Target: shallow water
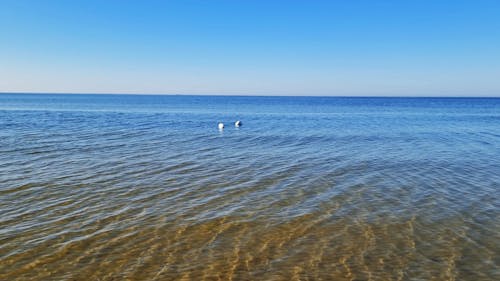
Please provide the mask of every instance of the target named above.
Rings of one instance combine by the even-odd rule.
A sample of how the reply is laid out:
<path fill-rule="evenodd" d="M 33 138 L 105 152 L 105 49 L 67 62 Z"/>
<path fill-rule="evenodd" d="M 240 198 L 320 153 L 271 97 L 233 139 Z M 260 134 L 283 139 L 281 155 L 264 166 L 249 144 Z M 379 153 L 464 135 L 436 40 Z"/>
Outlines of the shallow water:
<path fill-rule="evenodd" d="M 500 278 L 500 99 L 400 98 L 344 98 L 76 95 L 26 95 L 2 94 L 0 100 L 0 280 L 496 280 Z M 225 131 L 217 131 L 217 122 L 226 122 Z M 244 122 L 240 129 L 232 125 L 238 118 Z"/>

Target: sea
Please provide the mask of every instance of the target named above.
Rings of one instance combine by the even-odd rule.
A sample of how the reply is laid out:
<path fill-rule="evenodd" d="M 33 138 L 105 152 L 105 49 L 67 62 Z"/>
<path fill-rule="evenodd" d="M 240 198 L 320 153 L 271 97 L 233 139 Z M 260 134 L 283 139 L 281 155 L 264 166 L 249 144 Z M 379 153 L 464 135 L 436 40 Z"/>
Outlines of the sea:
<path fill-rule="evenodd" d="M 140 95 L 33 94 L 0 94 L 0 280 L 500 280 L 500 98 L 311 97 Z M 218 129 L 218 122 L 226 124 L 223 130 Z M 238 119 L 243 126 L 233 126 Z"/>

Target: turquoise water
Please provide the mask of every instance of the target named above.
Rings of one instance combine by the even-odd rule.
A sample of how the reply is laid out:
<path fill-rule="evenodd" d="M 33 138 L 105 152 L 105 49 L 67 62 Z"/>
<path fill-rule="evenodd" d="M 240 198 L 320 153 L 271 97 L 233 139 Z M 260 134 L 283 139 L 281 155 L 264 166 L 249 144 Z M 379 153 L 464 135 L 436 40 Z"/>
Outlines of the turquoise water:
<path fill-rule="evenodd" d="M 183 279 L 202 280 L 332 280 L 500 280 L 500 98 L 358 98 L 336 97 L 271 97 L 0 94 L 0 280 L 122 280 L 174 280 Z M 223 132 L 217 129 L 218 121 L 227 124 Z M 244 123 L 239 129 L 232 125 L 237 119 Z"/>

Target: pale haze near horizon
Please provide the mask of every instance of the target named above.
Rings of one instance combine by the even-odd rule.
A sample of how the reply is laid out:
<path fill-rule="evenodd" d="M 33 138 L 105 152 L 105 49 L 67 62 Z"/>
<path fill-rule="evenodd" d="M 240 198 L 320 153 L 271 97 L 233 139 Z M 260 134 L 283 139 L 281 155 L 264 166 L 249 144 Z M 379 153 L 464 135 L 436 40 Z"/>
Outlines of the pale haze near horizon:
<path fill-rule="evenodd" d="M 293 1 L 169 1 L 17 1 L 0 2 L 0 92 L 61 93 L 188 94 L 379 96 L 500 96 L 500 2 L 489 1 L 378 1 L 337 2 L 333 1 L 297 2 Z"/>

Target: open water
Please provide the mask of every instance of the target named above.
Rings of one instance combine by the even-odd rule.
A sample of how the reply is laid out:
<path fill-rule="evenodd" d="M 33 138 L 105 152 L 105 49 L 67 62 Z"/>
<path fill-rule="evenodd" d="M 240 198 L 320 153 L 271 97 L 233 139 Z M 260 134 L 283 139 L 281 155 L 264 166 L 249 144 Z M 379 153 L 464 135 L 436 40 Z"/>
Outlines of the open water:
<path fill-rule="evenodd" d="M 270 97 L 1 94 L 0 99 L 0 280 L 500 280 L 500 98 L 374 98 L 320 97 Z M 217 129 L 218 121 L 227 124 L 223 132 Z M 237 119 L 244 123 L 239 129 L 232 124 Z"/>

